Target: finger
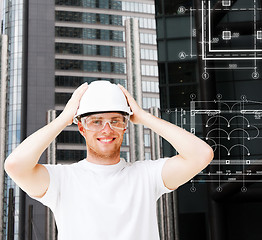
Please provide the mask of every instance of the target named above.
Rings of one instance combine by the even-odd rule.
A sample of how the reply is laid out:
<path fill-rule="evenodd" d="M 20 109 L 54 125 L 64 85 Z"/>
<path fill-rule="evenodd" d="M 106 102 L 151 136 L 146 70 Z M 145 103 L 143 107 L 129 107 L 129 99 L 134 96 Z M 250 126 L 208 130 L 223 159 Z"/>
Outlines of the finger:
<path fill-rule="evenodd" d="M 140 108 L 136 101 L 132 96 L 124 87 L 119 84 L 118 85 L 124 94 L 127 100 L 128 104 L 130 107 L 132 112 L 136 112 Z M 133 117 L 134 116 L 131 116 L 131 122 Z"/>
<path fill-rule="evenodd" d="M 87 89 L 88 85 L 86 81 L 85 83 L 84 83 L 81 85 L 73 92 L 72 97 L 75 96 L 80 95 L 81 98 L 82 96 Z"/>
<path fill-rule="evenodd" d="M 87 82 L 86 82 L 82 84 L 78 87 L 77 88 L 75 91 L 75 92 L 80 91 L 82 91 L 80 90 L 84 88 L 88 85 Z"/>
<path fill-rule="evenodd" d="M 118 85 L 122 91 L 125 95 L 127 99 L 127 100 L 132 99 L 134 98 L 131 96 L 131 95 L 122 85 L 118 84 Z"/>
<path fill-rule="evenodd" d="M 122 85 L 118 84 L 118 88 L 119 86 L 120 88 L 124 93 L 127 92 L 128 92 Z"/>
<path fill-rule="evenodd" d="M 88 86 L 87 82 L 84 83 L 77 88 L 76 91 L 80 93 L 85 92 L 85 91 Z"/>
<path fill-rule="evenodd" d="M 133 110 L 133 108 L 135 101 L 131 95 L 122 85 L 118 84 L 119 88 L 121 89 L 124 94 L 128 104 L 130 107 L 132 112 Z"/>
<path fill-rule="evenodd" d="M 81 85 L 81 90 L 79 94 L 81 95 L 81 98 L 82 96 L 86 91 L 88 87 L 88 85 L 86 81 L 85 83 Z"/>
<path fill-rule="evenodd" d="M 125 96 L 127 101 L 128 101 L 127 92 L 127 91 L 122 85 L 118 84 L 117 85 L 121 90 Z"/>

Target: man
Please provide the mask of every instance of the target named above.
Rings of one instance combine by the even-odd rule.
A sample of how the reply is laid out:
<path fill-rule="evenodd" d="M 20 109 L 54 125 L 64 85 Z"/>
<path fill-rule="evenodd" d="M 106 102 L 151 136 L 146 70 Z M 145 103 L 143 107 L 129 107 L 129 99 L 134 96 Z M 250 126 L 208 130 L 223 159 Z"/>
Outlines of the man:
<path fill-rule="evenodd" d="M 156 201 L 162 194 L 170 192 L 189 180 L 208 165 L 213 157 L 213 151 L 206 143 L 190 133 L 166 121 L 160 119 L 148 113 L 141 108 L 124 87 L 104 81 L 95 81 L 88 87 L 86 83 L 77 88 L 61 114 L 49 124 L 36 132 L 23 141 L 6 160 L 5 169 L 10 176 L 24 191 L 50 208 L 54 213 L 58 229 L 58 240 L 159 240 L 156 212 Z M 161 159 L 153 161 L 138 161 L 132 164 L 120 159 L 120 148 L 126 127 L 128 117 L 135 124 L 143 124 L 167 140 L 180 154 L 168 159 Z M 87 158 L 76 163 L 69 165 L 42 165 L 37 163 L 41 154 L 62 130 L 73 122 L 77 123 L 80 132 L 86 140 Z M 101 89 L 108 89 L 102 94 Z"/>

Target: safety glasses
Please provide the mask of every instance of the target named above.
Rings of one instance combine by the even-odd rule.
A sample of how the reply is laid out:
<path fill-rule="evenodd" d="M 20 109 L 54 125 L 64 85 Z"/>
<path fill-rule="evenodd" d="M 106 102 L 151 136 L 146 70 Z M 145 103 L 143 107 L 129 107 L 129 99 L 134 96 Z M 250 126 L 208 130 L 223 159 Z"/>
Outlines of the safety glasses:
<path fill-rule="evenodd" d="M 120 114 L 110 113 L 112 114 L 104 113 L 102 114 L 94 114 L 86 117 L 82 117 L 81 120 L 81 122 L 84 128 L 91 131 L 101 131 L 106 125 L 108 123 L 111 129 L 116 130 L 122 130 L 126 129 L 129 118 L 128 116 L 123 115 L 119 113 Z"/>

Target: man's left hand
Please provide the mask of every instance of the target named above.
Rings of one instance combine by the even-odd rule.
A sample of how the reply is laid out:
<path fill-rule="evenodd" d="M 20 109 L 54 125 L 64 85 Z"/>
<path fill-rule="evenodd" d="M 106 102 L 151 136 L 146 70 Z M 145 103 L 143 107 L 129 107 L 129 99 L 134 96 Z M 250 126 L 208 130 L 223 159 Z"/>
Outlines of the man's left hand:
<path fill-rule="evenodd" d="M 119 87 L 122 91 L 126 97 L 128 103 L 130 107 L 132 112 L 133 112 L 133 115 L 130 116 L 130 120 L 135 124 L 142 124 L 142 117 L 148 112 L 146 112 L 139 106 L 135 100 L 131 95 L 122 85 L 118 84 Z"/>

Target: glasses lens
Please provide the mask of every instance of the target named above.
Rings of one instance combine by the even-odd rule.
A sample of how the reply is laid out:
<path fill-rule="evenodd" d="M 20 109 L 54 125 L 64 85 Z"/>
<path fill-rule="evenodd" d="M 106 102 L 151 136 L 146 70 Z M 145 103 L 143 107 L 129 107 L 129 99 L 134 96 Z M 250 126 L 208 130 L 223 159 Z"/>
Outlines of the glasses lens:
<path fill-rule="evenodd" d="M 102 130 L 103 122 L 101 119 L 85 119 L 84 123 L 85 121 L 85 124 L 83 126 L 87 129 L 93 131 L 99 131 L 101 128 Z"/>
<path fill-rule="evenodd" d="M 113 128 L 122 130 L 125 129 L 127 122 L 128 121 L 126 121 L 122 118 L 123 119 L 119 119 L 110 121 L 110 126 Z"/>

